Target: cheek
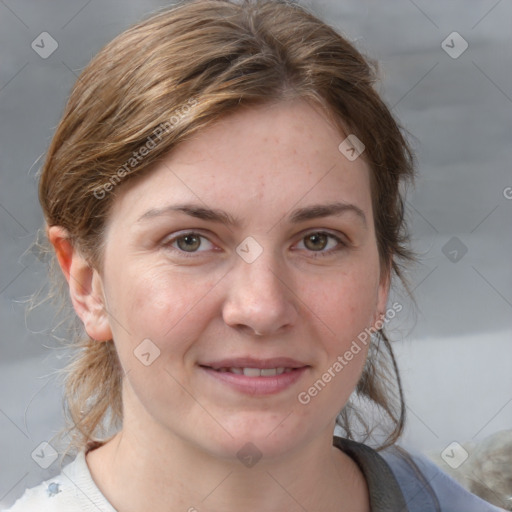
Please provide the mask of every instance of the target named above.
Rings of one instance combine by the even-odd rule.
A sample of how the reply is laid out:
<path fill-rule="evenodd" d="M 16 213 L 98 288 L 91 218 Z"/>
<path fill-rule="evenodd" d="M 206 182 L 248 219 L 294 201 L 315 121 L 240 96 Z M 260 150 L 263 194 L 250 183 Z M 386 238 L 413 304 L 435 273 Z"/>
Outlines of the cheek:
<path fill-rule="evenodd" d="M 331 274 L 329 278 L 304 283 L 302 291 L 306 304 L 311 305 L 312 316 L 317 326 L 323 356 L 314 377 L 302 396 L 305 401 L 310 400 L 317 408 L 327 411 L 327 416 L 337 414 L 348 400 L 360 377 L 365 363 L 371 339 L 369 333 L 364 331 L 371 326 L 375 313 L 377 301 L 379 273 L 370 256 L 354 260 L 339 272 Z"/>
<path fill-rule="evenodd" d="M 347 268 L 330 274 L 321 279 L 305 279 L 301 288 L 301 296 L 304 297 L 304 302 L 317 318 L 331 334 L 328 338 L 335 347 L 341 349 L 362 331 L 372 325 L 377 305 L 379 272 L 369 262 L 367 266 L 362 262 L 351 265 Z"/>
<path fill-rule="evenodd" d="M 313 377 L 298 398 L 300 404 L 306 404 L 306 408 L 298 407 L 305 413 L 310 412 L 307 405 L 311 403 L 312 411 L 322 411 L 319 416 L 331 418 L 338 414 L 349 399 L 359 380 L 367 357 L 371 338 L 365 330 L 371 326 L 376 305 L 378 285 L 378 275 L 367 267 L 358 266 L 319 282 L 306 284 L 303 291 L 309 294 L 304 302 L 311 305 L 312 319 L 318 327 L 318 343 L 323 355 Z"/>
<path fill-rule="evenodd" d="M 145 339 L 149 339 L 158 346 L 164 357 L 170 350 L 174 354 L 183 352 L 194 338 L 194 334 L 200 332 L 204 323 L 211 319 L 211 301 L 206 300 L 216 281 L 210 275 L 188 275 L 184 273 L 172 272 L 166 265 L 152 266 L 147 264 L 137 267 L 115 276 L 116 283 L 112 283 L 111 289 L 115 290 L 114 304 L 112 310 L 114 318 L 114 336 L 121 358 L 123 353 L 131 352 Z"/>

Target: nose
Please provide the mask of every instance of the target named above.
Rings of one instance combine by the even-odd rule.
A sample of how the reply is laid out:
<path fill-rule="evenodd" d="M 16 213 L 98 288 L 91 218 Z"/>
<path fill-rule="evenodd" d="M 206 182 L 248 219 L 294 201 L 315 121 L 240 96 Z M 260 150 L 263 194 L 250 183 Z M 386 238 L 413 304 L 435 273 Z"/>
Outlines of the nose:
<path fill-rule="evenodd" d="M 223 305 L 222 315 L 225 323 L 231 327 L 249 334 L 271 335 L 283 333 L 296 323 L 298 317 L 297 298 L 293 291 L 293 283 L 285 274 L 271 255 L 267 255 L 267 250 L 263 252 L 253 263 L 248 263 L 240 259 L 229 273 L 229 281 L 227 295 Z"/>

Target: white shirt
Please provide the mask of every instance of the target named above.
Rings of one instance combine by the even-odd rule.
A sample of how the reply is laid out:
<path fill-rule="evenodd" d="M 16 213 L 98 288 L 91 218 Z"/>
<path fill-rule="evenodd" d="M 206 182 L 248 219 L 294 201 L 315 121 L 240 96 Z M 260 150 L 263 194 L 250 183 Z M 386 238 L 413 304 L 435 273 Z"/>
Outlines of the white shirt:
<path fill-rule="evenodd" d="M 85 452 L 80 452 L 74 461 L 64 467 L 61 473 L 57 476 L 44 482 L 36 487 L 26 490 L 22 497 L 6 512 L 117 512 L 100 491 L 93 480 L 85 459 Z"/>
<path fill-rule="evenodd" d="M 395 446 L 378 453 L 366 445 L 334 436 L 334 444 L 357 462 L 365 477 L 369 488 L 372 512 L 498 512 L 504 510 L 490 504 L 471 494 L 424 456 L 409 453 Z M 27 491 L 11 508 L 4 512 L 117 512 L 98 488 L 93 480 L 85 459 L 85 452 L 81 452 L 74 461 L 64 467 L 60 474 Z"/>

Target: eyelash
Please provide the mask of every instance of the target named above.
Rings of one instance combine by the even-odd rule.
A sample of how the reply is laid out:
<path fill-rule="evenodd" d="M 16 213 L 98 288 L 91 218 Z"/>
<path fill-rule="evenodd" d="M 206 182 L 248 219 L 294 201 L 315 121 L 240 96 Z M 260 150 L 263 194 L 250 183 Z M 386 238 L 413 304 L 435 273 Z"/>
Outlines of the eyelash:
<path fill-rule="evenodd" d="M 301 243 L 308 237 L 312 235 L 324 235 L 331 239 L 335 240 L 339 245 L 333 249 L 318 251 L 306 250 L 311 254 L 313 258 L 326 257 L 331 255 L 336 252 L 348 247 L 348 244 L 344 242 L 341 238 L 329 232 L 323 231 L 313 231 L 304 235 L 300 240 Z M 201 234 L 193 231 L 189 231 L 173 237 L 164 241 L 163 246 L 170 249 L 174 252 L 178 252 L 182 256 L 189 258 L 197 257 L 198 252 L 207 252 L 205 251 L 199 251 L 189 252 L 177 248 L 171 246 L 180 239 L 184 238 L 187 236 L 193 235 L 209 241 L 208 238 Z"/>

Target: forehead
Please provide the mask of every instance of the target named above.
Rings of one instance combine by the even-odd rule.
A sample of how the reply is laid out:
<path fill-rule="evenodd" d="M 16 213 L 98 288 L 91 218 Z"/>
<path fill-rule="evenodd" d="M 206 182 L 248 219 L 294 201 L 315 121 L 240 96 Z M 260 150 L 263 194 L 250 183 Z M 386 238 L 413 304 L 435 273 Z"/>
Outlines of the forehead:
<path fill-rule="evenodd" d="M 242 109 L 195 133 L 193 137 L 181 143 L 143 176 L 124 188 L 115 200 L 112 215 L 122 214 L 132 219 L 144 209 L 162 207 L 170 203 L 195 201 L 210 206 L 221 206 L 226 210 L 233 210 L 239 216 L 271 217 L 270 211 L 276 214 L 311 203 L 342 201 L 355 203 L 371 217 L 371 206 L 369 169 L 362 157 L 350 162 L 338 148 L 346 135 L 326 119 L 320 109 L 302 100 L 273 103 Z"/>

